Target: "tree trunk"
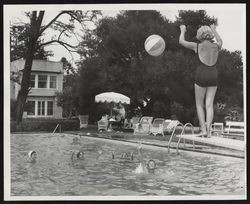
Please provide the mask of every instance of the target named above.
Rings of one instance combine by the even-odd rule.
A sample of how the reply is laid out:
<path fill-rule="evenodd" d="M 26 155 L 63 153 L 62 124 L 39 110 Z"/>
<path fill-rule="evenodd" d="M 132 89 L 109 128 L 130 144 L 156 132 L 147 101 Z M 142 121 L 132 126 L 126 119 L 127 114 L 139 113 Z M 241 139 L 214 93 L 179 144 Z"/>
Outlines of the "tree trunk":
<path fill-rule="evenodd" d="M 24 107 L 29 90 L 30 84 L 30 78 L 32 66 L 32 64 L 36 47 L 37 40 L 40 34 L 39 34 L 44 13 L 45 12 L 40 10 L 38 18 L 37 16 L 37 12 L 33 10 L 31 17 L 31 24 L 29 38 L 28 49 L 27 49 L 25 65 L 23 71 L 22 81 L 21 84 L 21 88 L 18 93 L 17 102 L 17 123 L 21 123 L 24 109 Z"/>
<path fill-rule="evenodd" d="M 19 124 L 22 120 L 23 113 L 24 109 L 24 104 L 25 106 L 27 96 L 29 91 L 30 81 L 30 77 L 32 65 L 34 55 L 35 47 L 35 43 L 30 42 L 29 45 L 26 57 L 26 59 L 22 77 L 21 88 L 18 93 L 17 102 L 17 121 Z"/>

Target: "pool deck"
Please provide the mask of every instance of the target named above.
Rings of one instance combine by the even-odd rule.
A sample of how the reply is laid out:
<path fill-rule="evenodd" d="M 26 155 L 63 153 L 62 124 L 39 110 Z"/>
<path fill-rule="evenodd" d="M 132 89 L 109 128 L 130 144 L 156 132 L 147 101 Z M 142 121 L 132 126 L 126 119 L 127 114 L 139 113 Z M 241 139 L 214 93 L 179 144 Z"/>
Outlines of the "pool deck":
<path fill-rule="evenodd" d="M 151 145 L 161 147 L 168 148 L 168 142 L 170 138 L 171 135 L 165 135 L 164 137 L 160 135 L 155 136 L 151 135 L 134 135 L 132 130 L 115 131 L 109 132 L 106 131 L 100 132 L 97 131 L 97 127 L 93 125 L 89 125 L 89 127 L 87 128 L 82 129 L 79 131 L 68 131 L 64 133 L 69 133 L 75 135 L 90 137 L 102 138 L 112 140 L 125 141 L 131 143 L 136 143 L 140 142 L 145 145 Z M 195 146 L 193 146 L 193 141 L 189 141 L 185 140 L 185 146 L 182 140 L 179 146 L 179 150 L 191 151 L 209 154 L 227 156 L 239 158 L 245 158 L 245 156 L 246 152 L 220 147 L 195 142 Z M 178 139 L 177 137 L 173 137 L 170 148 L 170 152 L 176 152 L 176 148 Z"/>

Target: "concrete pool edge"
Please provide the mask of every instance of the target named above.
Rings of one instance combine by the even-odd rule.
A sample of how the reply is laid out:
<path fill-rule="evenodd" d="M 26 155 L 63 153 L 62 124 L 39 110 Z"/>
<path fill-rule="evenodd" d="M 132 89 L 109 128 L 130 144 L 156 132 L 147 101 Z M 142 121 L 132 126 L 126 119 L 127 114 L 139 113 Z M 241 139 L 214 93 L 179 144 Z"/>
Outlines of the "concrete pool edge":
<path fill-rule="evenodd" d="M 241 159 L 245 159 L 245 156 L 231 154 L 227 154 L 218 152 L 213 152 L 201 150 L 195 149 L 191 149 L 179 147 L 178 149 L 182 151 L 194 152 L 206 154 L 216 155 L 221 156 L 232 157 Z M 109 140 L 121 141 L 123 142 L 137 144 L 139 140 L 137 141 L 129 140 L 120 138 L 116 138 L 108 137 L 97 135 L 88 135 L 77 133 L 71 133 L 69 134 L 76 135 L 77 135 L 81 137 L 97 138 Z M 141 141 L 142 144 L 144 145 L 157 147 L 164 148 L 169 148 L 165 145 L 162 145 L 145 142 Z M 176 147 L 169 147 L 170 149 L 175 150 L 176 150 Z"/>

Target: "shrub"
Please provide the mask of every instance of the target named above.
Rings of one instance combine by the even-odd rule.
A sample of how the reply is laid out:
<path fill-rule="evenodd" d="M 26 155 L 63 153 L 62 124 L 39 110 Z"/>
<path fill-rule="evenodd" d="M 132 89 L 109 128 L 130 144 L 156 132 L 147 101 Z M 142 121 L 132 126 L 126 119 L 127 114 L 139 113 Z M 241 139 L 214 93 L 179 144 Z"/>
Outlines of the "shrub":
<path fill-rule="evenodd" d="M 53 132 L 57 125 L 58 124 L 62 125 L 61 126 L 61 131 L 75 131 L 79 130 L 79 120 L 77 119 L 72 120 L 60 119 L 48 119 L 40 118 L 36 118 L 34 119 L 23 119 L 23 120 L 20 124 L 16 124 L 18 123 L 14 121 L 11 122 L 11 132 L 24 132 L 28 131 L 29 132 L 33 131 L 37 132 L 38 131 Z M 58 133 L 59 129 L 59 127 L 57 130 Z"/>

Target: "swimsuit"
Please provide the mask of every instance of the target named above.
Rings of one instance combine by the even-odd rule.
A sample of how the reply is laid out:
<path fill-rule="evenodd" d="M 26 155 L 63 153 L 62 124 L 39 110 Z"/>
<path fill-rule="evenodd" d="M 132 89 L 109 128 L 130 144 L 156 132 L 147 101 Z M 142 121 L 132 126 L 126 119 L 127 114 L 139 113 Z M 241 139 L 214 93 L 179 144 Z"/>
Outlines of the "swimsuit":
<path fill-rule="evenodd" d="M 196 70 L 195 79 L 195 84 L 200 85 L 198 86 L 204 87 L 217 86 L 218 74 L 217 67 L 216 69 L 216 65 L 217 61 L 214 65 L 210 66 L 205 64 L 200 60 L 198 50 L 198 46 L 199 44 L 197 42 L 197 55 L 199 62 L 199 64 Z"/>

